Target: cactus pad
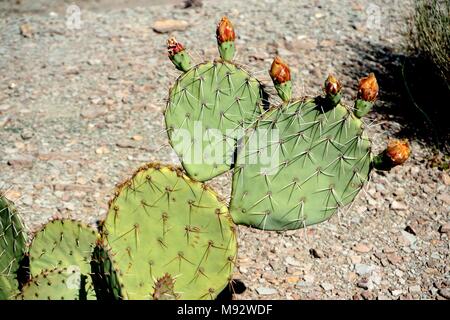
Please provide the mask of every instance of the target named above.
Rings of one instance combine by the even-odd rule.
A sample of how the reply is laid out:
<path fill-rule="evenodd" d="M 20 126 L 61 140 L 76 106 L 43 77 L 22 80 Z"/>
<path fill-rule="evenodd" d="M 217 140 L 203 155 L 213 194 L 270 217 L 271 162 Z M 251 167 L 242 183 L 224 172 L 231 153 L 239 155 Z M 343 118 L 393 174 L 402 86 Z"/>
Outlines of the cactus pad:
<path fill-rule="evenodd" d="M 254 131 L 249 131 L 238 157 L 233 179 L 232 197 L 230 211 L 236 223 L 249 225 L 266 230 L 277 230 L 294 229 L 318 223 L 326 220 L 341 207 L 351 202 L 368 178 L 370 167 L 370 142 L 363 132 L 364 125 L 348 108 L 341 104 L 330 107 L 323 98 L 317 98 L 292 102 L 287 102 L 263 115 L 258 121 Z M 262 164 L 259 160 L 252 165 L 251 158 L 265 153 L 270 154 L 272 165 Z M 268 134 L 267 143 L 258 145 L 252 142 L 255 134 Z"/>
<path fill-rule="evenodd" d="M 241 68 L 229 62 L 213 62 L 201 64 L 192 68 L 180 77 L 170 91 L 169 101 L 165 113 L 165 119 L 171 145 L 180 157 L 184 168 L 191 177 L 199 181 L 205 181 L 230 169 L 232 164 L 237 139 L 241 136 L 243 129 L 253 122 L 260 113 L 261 99 L 260 95 L 261 87 L 258 81 Z"/>
<path fill-rule="evenodd" d="M 91 270 L 90 261 L 96 242 L 98 236 L 96 231 L 80 222 L 71 220 L 60 220 L 56 219 L 51 221 L 47 224 L 37 233 L 33 239 L 29 250 L 30 262 L 30 273 L 35 276 L 46 269 L 61 268 L 74 268 L 85 275 L 90 274 Z"/>
<path fill-rule="evenodd" d="M 95 299 L 95 295 L 93 294 L 92 285 L 85 280 L 87 279 L 73 269 L 61 268 L 59 269 L 45 270 L 35 276 L 22 288 L 22 292 L 16 296 L 16 300 L 78 300 Z"/>
<path fill-rule="evenodd" d="M 23 224 L 15 209 L 14 205 L 8 200 L 4 196 L 0 195 L 0 300 L 8 299 L 18 292 L 19 283 L 17 279 L 17 272 L 19 268 L 21 259 L 22 259 L 26 250 L 26 237 Z"/>
<path fill-rule="evenodd" d="M 162 166 L 158 164 L 149 164 L 137 170 L 133 177 L 120 185 L 114 198 L 111 202 L 109 211 L 103 226 L 108 244 L 111 248 L 110 256 L 121 287 L 122 299 L 152 299 L 157 281 L 167 274 L 175 280 L 174 291 L 181 299 L 213 299 L 227 285 L 232 273 L 237 251 L 235 228 L 227 209 L 217 198 L 214 192 L 207 186 L 192 180 L 177 168 Z"/>

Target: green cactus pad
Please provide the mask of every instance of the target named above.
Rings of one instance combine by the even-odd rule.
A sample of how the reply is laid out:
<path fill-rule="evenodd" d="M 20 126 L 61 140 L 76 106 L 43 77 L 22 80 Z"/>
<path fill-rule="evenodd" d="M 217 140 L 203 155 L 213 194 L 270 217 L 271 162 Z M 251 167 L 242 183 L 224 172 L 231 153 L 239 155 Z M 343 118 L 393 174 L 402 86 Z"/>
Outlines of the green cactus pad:
<path fill-rule="evenodd" d="M 167 274 L 175 280 L 174 289 L 176 295 L 181 299 L 214 299 L 226 285 L 231 277 L 236 256 L 237 248 L 235 228 L 226 206 L 219 201 L 216 195 L 209 187 L 186 176 L 180 169 L 153 164 L 139 168 L 132 178 L 119 186 L 114 199 L 110 202 L 110 208 L 103 226 L 107 241 L 111 249 L 109 254 L 122 289 L 122 299 L 152 299 L 156 281 Z"/>
<path fill-rule="evenodd" d="M 249 131 L 238 155 L 233 178 L 233 186 L 230 210 L 235 223 L 248 225 L 265 230 L 278 230 L 295 229 L 318 223 L 328 219 L 341 207 L 351 202 L 368 178 L 370 167 L 370 142 L 363 132 L 363 123 L 348 108 L 340 104 L 333 108 L 327 110 L 323 98 L 315 98 L 285 104 L 278 108 L 271 110 L 261 117 L 256 126 L 257 130 L 253 132 Z M 257 145 L 253 143 L 255 135 L 267 134 L 267 142 Z M 269 160 L 260 158 L 266 154 L 270 156 Z M 254 161 L 254 155 L 258 155 L 257 162 Z"/>
<path fill-rule="evenodd" d="M 29 250 L 30 262 L 30 271 L 31 275 L 36 275 L 40 273 L 45 269 L 62 268 L 75 268 L 82 274 L 86 275 L 90 274 L 91 270 L 90 261 L 98 236 L 95 230 L 78 221 L 68 220 L 60 220 L 56 219 L 48 223 L 37 233 L 33 239 Z"/>
<path fill-rule="evenodd" d="M 26 236 L 23 224 L 13 204 L 8 200 L 4 196 L 0 195 L 0 300 L 8 299 L 15 295 L 18 291 L 19 285 L 17 278 L 17 272 L 20 266 L 20 263 L 26 251 Z"/>
<path fill-rule="evenodd" d="M 87 278 L 72 269 L 62 268 L 56 268 L 58 269 L 44 270 L 35 276 L 22 288 L 22 292 L 16 296 L 17 300 L 89 300 L 95 299 L 95 295 L 92 289 L 92 284 L 86 281 Z"/>
<path fill-rule="evenodd" d="M 165 122 L 171 145 L 179 156 L 188 175 L 195 180 L 202 181 L 208 180 L 230 169 L 234 159 L 236 140 L 242 136 L 242 130 L 252 124 L 261 112 L 262 88 L 259 82 L 240 67 L 230 62 L 217 61 L 198 65 L 180 76 L 170 91 L 168 104 L 165 113 Z"/>

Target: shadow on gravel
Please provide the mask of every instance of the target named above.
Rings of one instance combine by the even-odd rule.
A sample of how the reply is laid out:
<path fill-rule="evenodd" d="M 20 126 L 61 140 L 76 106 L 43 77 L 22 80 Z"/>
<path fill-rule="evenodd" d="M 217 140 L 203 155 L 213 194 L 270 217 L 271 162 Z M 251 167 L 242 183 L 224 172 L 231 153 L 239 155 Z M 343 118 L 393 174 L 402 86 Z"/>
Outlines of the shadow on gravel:
<path fill-rule="evenodd" d="M 449 154 L 450 128 L 448 123 L 450 112 L 450 87 L 433 72 L 433 68 L 416 57 L 396 54 L 386 47 L 377 46 L 367 43 L 351 43 L 350 45 L 358 55 L 358 61 L 350 61 L 352 67 L 342 71 L 347 73 L 351 70 L 350 76 L 355 79 L 363 77 L 370 71 L 375 72 L 380 88 L 380 98 L 387 103 L 382 107 L 376 104 L 374 111 L 381 115 L 387 120 L 394 120 L 402 125 L 402 130 L 397 133 L 398 137 L 421 140 L 435 151 L 439 150 L 445 154 Z M 375 62 L 381 65 L 381 69 L 374 69 Z"/>
<path fill-rule="evenodd" d="M 246 287 L 245 285 L 241 280 L 237 279 L 233 279 L 231 283 L 217 296 L 216 301 L 223 302 L 225 302 L 233 300 L 233 295 L 236 294 L 241 294 L 246 291 Z"/>

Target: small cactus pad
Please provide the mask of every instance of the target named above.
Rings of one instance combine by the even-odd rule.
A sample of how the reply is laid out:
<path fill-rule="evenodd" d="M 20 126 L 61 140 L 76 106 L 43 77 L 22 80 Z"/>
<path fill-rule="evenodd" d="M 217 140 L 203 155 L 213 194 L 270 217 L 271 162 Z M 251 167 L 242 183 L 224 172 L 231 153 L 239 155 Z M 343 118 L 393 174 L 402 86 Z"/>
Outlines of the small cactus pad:
<path fill-rule="evenodd" d="M 233 186 L 230 210 L 235 223 L 248 225 L 267 230 L 277 230 L 294 229 L 318 223 L 326 220 L 341 207 L 351 202 L 368 178 L 370 167 L 370 142 L 363 132 L 363 124 L 348 108 L 341 104 L 329 107 L 328 99 L 318 98 L 292 102 L 287 102 L 263 115 L 257 123 L 254 131 L 249 131 L 238 157 L 233 179 Z M 259 138 L 258 144 L 253 137 L 266 134 L 266 139 Z M 258 160 L 254 164 L 251 159 L 258 155 Z M 263 155 L 268 155 L 270 161 L 263 159 Z"/>
<path fill-rule="evenodd" d="M 47 224 L 34 236 L 29 250 L 30 262 L 30 274 L 35 275 L 41 273 L 43 269 L 63 268 L 63 267 L 76 269 L 82 274 L 87 275 L 91 272 L 90 261 L 98 236 L 95 230 L 78 221 L 54 219 Z"/>
<path fill-rule="evenodd" d="M 0 300 L 8 299 L 18 292 L 19 284 L 17 277 L 17 272 L 26 250 L 26 236 L 23 224 L 15 209 L 14 205 L 2 195 L 0 195 Z"/>
<path fill-rule="evenodd" d="M 84 277 L 78 272 L 72 269 L 64 268 L 56 268 L 58 269 L 44 270 L 35 276 L 22 288 L 22 292 L 16 296 L 16 300 L 78 300 L 95 299 L 95 296 L 92 289 L 91 290 L 92 285 L 86 282 L 87 277 Z"/>
<path fill-rule="evenodd" d="M 204 181 L 212 178 L 230 169 L 232 164 L 237 139 L 242 135 L 242 131 L 257 118 L 261 112 L 260 107 L 261 102 L 260 93 L 261 87 L 258 81 L 241 68 L 229 62 L 213 62 L 199 65 L 193 68 L 179 78 L 170 92 L 170 97 L 165 113 L 165 119 L 169 137 L 172 146 L 181 159 L 183 165 L 189 176 L 199 181 Z"/>
<path fill-rule="evenodd" d="M 260 82 L 239 66 L 230 61 L 234 51 L 234 32 L 230 22 L 223 18 L 218 27 L 218 45 L 223 59 L 212 62 L 208 62 L 192 67 L 179 77 L 170 91 L 168 103 L 165 112 L 166 127 L 171 145 L 180 158 L 183 166 L 189 176 L 194 179 L 200 181 L 208 180 L 230 169 L 234 161 L 236 142 L 242 135 L 243 130 L 253 123 L 256 118 L 261 114 L 264 92 Z M 186 55 L 184 48 L 172 38 L 169 42 L 169 56 L 172 60 L 181 54 Z"/>
<path fill-rule="evenodd" d="M 182 299 L 214 299 L 228 283 L 232 273 L 237 251 L 235 228 L 227 209 L 217 198 L 216 194 L 208 187 L 187 177 L 180 169 L 153 164 L 149 164 L 138 169 L 131 179 L 120 185 L 114 198 L 111 202 L 109 211 L 103 226 L 108 244 L 111 248 L 110 256 L 122 289 L 122 299 L 152 299 L 157 280 L 167 274 L 175 280 L 174 291 Z"/>

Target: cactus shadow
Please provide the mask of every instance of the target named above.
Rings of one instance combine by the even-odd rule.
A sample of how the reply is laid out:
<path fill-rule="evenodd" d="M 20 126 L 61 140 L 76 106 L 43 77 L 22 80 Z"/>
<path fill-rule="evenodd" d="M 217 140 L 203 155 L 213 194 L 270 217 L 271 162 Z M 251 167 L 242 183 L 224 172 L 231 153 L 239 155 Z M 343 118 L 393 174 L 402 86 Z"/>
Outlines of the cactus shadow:
<path fill-rule="evenodd" d="M 353 42 L 348 45 L 358 54 L 350 62 L 353 68 L 344 68 L 340 71 L 355 79 L 363 77 L 369 72 L 375 72 L 380 88 L 380 101 L 375 106 L 374 111 L 382 120 L 394 120 L 400 124 L 402 128 L 394 135 L 400 138 L 407 138 L 413 140 L 418 140 L 435 151 L 439 150 L 449 155 L 450 127 L 448 123 L 450 112 L 448 105 L 450 99 L 450 85 L 441 79 L 428 63 L 422 59 L 406 51 L 401 53 L 395 52 L 390 47 L 375 45 L 367 42 L 357 43 Z"/>
<path fill-rule="evenodd" d="M 233 300 L 234 295 L 237 294 L 242 294 L 247 288 L 243 282 L 241 280 L 237 279 L 233 279 L 229 285 L 224 289 L 221 292 L 217 297 L 216 300 L 220 302 L 224 302 Z"/>

